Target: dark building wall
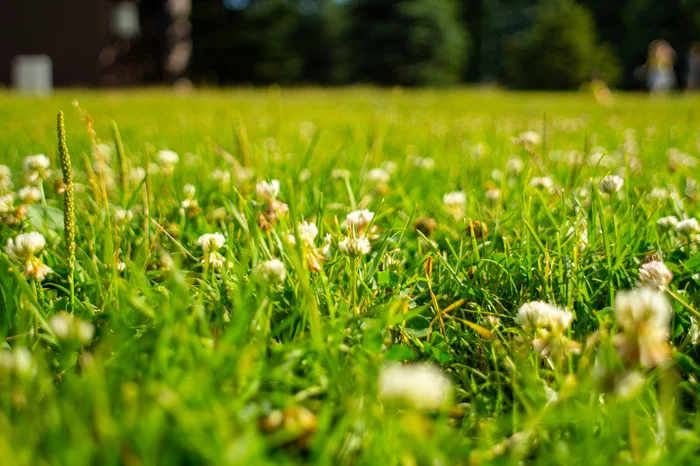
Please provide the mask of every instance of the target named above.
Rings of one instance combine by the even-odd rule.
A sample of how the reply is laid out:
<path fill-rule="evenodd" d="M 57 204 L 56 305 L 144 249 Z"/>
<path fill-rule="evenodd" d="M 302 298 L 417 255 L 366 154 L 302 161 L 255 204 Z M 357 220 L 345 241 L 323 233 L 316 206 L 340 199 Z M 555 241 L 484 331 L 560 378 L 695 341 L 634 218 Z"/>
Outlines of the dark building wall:
<path fill-rule="evenodd" d="M 0 85 L 11 85 L 11 65 L 13 57 L 24 54 L 44 54 L 49 56 L 53 63 L 53 82 L 55 86 L 99 85 L 102 73 L 99 62 L 99 55 L 107 33 L 108 15 L 104 0 L 1 0 L 0 5 Z"/>

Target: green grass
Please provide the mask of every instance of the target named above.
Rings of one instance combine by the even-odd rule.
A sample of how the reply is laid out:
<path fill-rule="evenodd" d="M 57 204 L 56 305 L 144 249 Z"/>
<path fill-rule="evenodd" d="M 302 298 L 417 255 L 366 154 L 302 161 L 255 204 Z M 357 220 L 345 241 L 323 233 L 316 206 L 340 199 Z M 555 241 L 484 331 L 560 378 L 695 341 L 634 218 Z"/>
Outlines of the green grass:
<path fill-rule="evenodd" d="M 611 106 L 600 106 L 586 94 L 523 94 L 473 91 L 283 90 L 203 92 L 181 94 L 158 90 L 111 93 L 65 90 L 45 99 L 0 94 L 0 162 L 11 168 L 15 192 L 23 186 L 23 157 L 44 152 L 52 162 L 37 202 L 2 214 L 0 243 L 32 230 L 44 234 L 47 244 L 39 258 L 54 271 L 41 282 L 27 276 L 25 262 L 0 251 L 0 334 L 6 350 L 0 354 L 0 465 L 290 464 L 425 465 L 472 464 L 694 464 L 700 449 L 699 395 L 700 355 L 695 317 L 700 307 L 700 258 L 697 239 L 663 231 L 656 224 L 660 217 L 699 218 L 700 167 L 679 163 L 679 151 L 697 160 L 700 150 L 700 98 L 689 96 L 653 99 L 640 95 L 618 95 Z M 625 355 L 619 348 L 619 336 L 632 333 L 615 322 L 614 297 L 640 282 L 639 266 L 654 253 L 675 275 L 663 294 L 673 309 L 668 346 L 659 345 L 660 364 L 642 364 L 639 354 Z M 432 410 L 389 397 L 378 381 L 388 365 L 420 361 L 437 366 L 452 384 L 451 395 Z M 75 284 L 70 286 L 55 116 L 63 110 L 75 182 L 76 241 Z M 536 299 L 567 308 L 576 315 L 569 330 L 527 331 L 514 320 L 519 306 Z M 581 352 L 543 358 L 533 347 L 533 338 L 580 342 Z M 224 234 L 223 266 L 211 266 L 197 241 L 205 232 Z M 171 174 L 153 170 L 148 177 L 131 177 L 133 169 L 159 163 L 158 150 L 174 150 L 180 157 Z M 337 247 L 344 237 L 368 234 L 372 252 L 360 258 L 345 257 Z M 280 180 L 279 201 L 288 205 L 289 213 L 267 211 L 270 200 L 256 193 L 256 182 Z M 287 276 L 278 284 L 265 281 L 259 265 L 274 257 L 284 262 Z M 345 230 L 345 216 L 357 208 L 375 212 L 372 222 L 361 231 Z M 598 182 L 611 172 L 625 179 L 621 190 L 611 196 L 598 191 Z M 396 166 L 387 183 L 373 183 L 366 174 L 390 161 Z M 320 231 L 312 246 L 303 241 L 298 222 L 314 221 Z M 512 140 L 528 129 L 542 135 L 542 143 L 528 148 Z M 450 210 L 443 202 L 444 193 L 464 191 L 466 204 Z M 93 154 L 93 142 L 111 145 L 112 157 L 102 165 Z M 437 383 L 403 382 L 425 400 Z M 428 239 L 414 227 L 420 217 L 437 222 Z M 531 179 L 548 176 L 555 182 L 552 190 L 533 188 Z M 654 187 L 670 192 L 666 200 L 648 196 Z M 231 176 L 228 184 L 211 178 L 216 169 Z M 624 384 L 624 375 L 638 375 L 644 385 Z M 508 171 L 514 157 L 522 160 L 522 171 Z M 117 209 L 130 209 L 134 218 L 123 222 Z M 194 207 L 183 188 L 194 185 Z M 95 128 L 94 142 L 85 121 L 88 114 Z M 31 362 L 22 363 L 23 347 L 30 349 Z M 600 147 L 608 154 L 601 161 L 592 157 Z M 322 251 L 326 233 L 331 237 L 330 251 Z"/>

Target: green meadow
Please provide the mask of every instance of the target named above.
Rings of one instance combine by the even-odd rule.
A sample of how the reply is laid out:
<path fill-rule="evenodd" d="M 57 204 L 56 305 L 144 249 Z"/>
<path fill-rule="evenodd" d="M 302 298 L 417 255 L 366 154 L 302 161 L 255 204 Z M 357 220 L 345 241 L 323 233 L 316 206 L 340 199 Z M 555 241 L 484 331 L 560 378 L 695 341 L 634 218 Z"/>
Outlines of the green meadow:
<path fill-rule="evenodd" d="M 700 450 L 700 252 L 700 97 L 679 95 L 662 98 L 617 93 L 604 106 L 588 93 L 512 93 L 494 90 L 271 89 L 176 92 L 158 89 L 112 92 L 64 90 L 45 98 L 0 94 L 0 465 L 228 465 L 319 464 L 324 465 L 695 464 Z M 57 112 L 65 114 L 65 135 L 57 130 Z"/>

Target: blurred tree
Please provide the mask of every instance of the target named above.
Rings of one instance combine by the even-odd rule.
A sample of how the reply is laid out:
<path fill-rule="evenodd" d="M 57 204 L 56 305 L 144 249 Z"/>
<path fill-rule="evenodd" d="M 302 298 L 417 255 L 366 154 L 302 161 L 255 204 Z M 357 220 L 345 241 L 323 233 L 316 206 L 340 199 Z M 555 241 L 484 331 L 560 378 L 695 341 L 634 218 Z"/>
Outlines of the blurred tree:
<path fill-rule="evenodd" d="M 537 0 L 483 0 L 483 23 L 480 35 L 480 51 L 479 65 L 480 73 L 479 77 L 481 82 L 493 82 L 502 80 L 505 74 L 503 62 L 503 56 L 506 39 L 515 33 L 525 30 L 533 25 L 535 20 Z M 477 0 L 468 0 L 473 2 Z"/>
<path fill-rule="evenodd" d="M 353 81 L 378 83 L 384 85 L 398 84 L 411 86 L 416 85 L 442 85 L 461 81 L 468 43 L 466 32 L 458 20 L 457 5 L 450 0 L 350 0 L 345 7 L 346 25 L 343 36 L 346 54 L 348 78 Z"/>
<path fill-rule="evenodd" d="M 542 89 L 566 89 L 575 88 L 595 75 L 604 77 L 608 82 L 614 83 L 619 76 L 619 66 L 615 57 L 607 46 L 598 45 L 592 17 L 586 9 L 572 0 L 540 0 L 537 6 L 535 22 L 532 27 L 513 35 L 507 40 L 503 59 L 509 84 L 519 88 Z"/>
<path fill-rule="evenodd" d="M 253 83 L 266 83 L 327 82 L 330 78 L 331 69 L 330 34 L 326 27 L 324 17 L 327 1 L 323 0 L 199 0 L 193 2 L 191 20 L 192 24 L 193 56 L 191 68 L 194 79 L 221 84 L 248 82 Z"/>

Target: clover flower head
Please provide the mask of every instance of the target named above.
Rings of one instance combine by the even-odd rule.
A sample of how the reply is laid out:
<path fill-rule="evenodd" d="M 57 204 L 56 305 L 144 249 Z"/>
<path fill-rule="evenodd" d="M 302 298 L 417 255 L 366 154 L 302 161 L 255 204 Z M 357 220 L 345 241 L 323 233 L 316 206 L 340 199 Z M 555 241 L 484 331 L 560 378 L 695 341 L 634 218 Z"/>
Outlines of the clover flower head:
<path fill-rule="evenodd" d="M 398 402 L 422 409 L 436 410 L 449 404 L 452 392 L 452 381 L 436 367 L 423 363 L 403 365 L 397 364 L 388 365 L 382 369 L 379 378 L 379 393 L 382 400 L 389 402 Z"/>
<path fill-rule="evenodd" d="M 641 265 L 639 272 L 640 274 L 640 280 L 642 284 L 653 287 L 664 288 L 669 284 L 673 277 L 672 273 L 662 261 L 651 261 Z"/>
<path fill-rule="evenodd" d="M 157 154 L 157 158 L 159 162 L 162 166 L 171 168 L 179 162 L 179 156 L 176 152 L 169 150 L 160 150 Z"/>
<path fill-rule="evenodd" d="M 312 247 L 318 234 L 318 229 L 315 223 L 305 221 L 298 224 L 298 234 L 300 239 L 305 246 Z"/>
<path fill-rule="evenodd" d="M 360 257 L 368 254 L 371 250 L 371 245 L 368 239 L 364 235 L 359 237 L 347 237 L 338 243 L 338 249 L 345 255 L 352 257 Z"/>
<path fill-rule="evenodd" d="M 197 243 L 202 249 L 205 253 L 210 252 L 214 252 L 219 250 L 225 245 L 226 241 L 225 237 L 220 233 L 215 233 L 211 234 L 206 234 L 202 235 L 198 238 Z"/>
<path fill-rule="evenodd" d="M 346 216 L 346 226 L 349 230 L 353 227 L 358 231 L 360 231 L 367 227 L 374 217 L 374 213 L 365 209 L 357 210 L 350 213 Z"/>
<path fill-rule="evenodd" d="M 700 232 L 700 225 L 697 219 L 693 218 L 678 221 L 675 227 L 675 231 L 681 235 L 689 237 L 694 234 Z"/>
<path fill-rule="evenodd" d="M 530 182 L 530 186 L 536 189 L 551 192 L 553 191 L 555 186 L 554 182 L 551 177 L 546 176 L 542 177 L 533 177 Z"/>
<path fill-rule="evenodd" d="M 668 217 L 663 217 L 657 220 L 657 225 L 663 230 L 667 231 L 671 230 L 675 228 L 679 222 L 678 218 L 674 216 L 666 216 Z"/>
<path fill-rule="evenodd" d="M 547 328 L 561 332 L 570 326 L 574 318 L 573 314 L 569 311 L 563 308 L 541 301 L 534 301 L 523 304 L 517 311 L 515 321 L 526 330 L 531 330 L 541 328 Z"/>
<path fill-rule="evenodd" d="M 375 168 L 366 173 L 366 180 L 371 183 L 376 184 L 385 184 L 389 182 L 391 176 L 385 169 L 381 168 Z"/>
<path fill-rule="evenodd" d="M 627 365 L 638 363 L 645 367 L 654 367 L 666 361 L 670 355 L 670 350 L 668 344 L 672 312 L 668 301 L 665 296 L 652 288 L 645 287 L 630 291 L 618 293 L 615 298 L 615 316 L 622 331 L 614 336 L 613 343 L 623 362 Z"/>
<path fill-rule="evenodd" d="M 17 194 L 22 204 L 29 205 L 37 203 L 41 200 L 41 192 L 38 188 L 31 186 L 25 186 L 18 190 Z"/>
<path fill-rule="evenodd" d="M 280 189 L 280 182 L 277 180 L 266 181 L 264 180 L 256 184 L 256 193 L 259 198 L 266 199 L 275 199 L 279 195 Z"/>
<path fill-rule="evenodd" d="M 449 208 L 463 208 L 466 204 L 467 200 L 465 191 L 453 191 L 455 192 L 450 192 L 443 195 L 443 203 Z"/>
<path fill-rule="evenodd" d="M 608 175 L 603 178 L 599 184 L 599 187 L 602 192 L 608 194 L 612 194 L 618 192 L 622 187 L 624 183 L 623 178 L 617 175 Z"/>
<path fill-rule="evenodd" d="M 286 268 L 283 262 L 278 259 L 275 258 L 262 262 L 256 267 L 255 274 L 260 280 L 267 283 L 276 284 L 282 283 L 286 277 Z"/>
<path fill-rule="evenodd" d="M 14 239 L 9 239 L 5 248 L 6 253 L 13 259 L 21 262 L 25 262 L 39 254 L 46 245 L 46 241 L 43 235 L 37 232 L 18 234 Z"/>

